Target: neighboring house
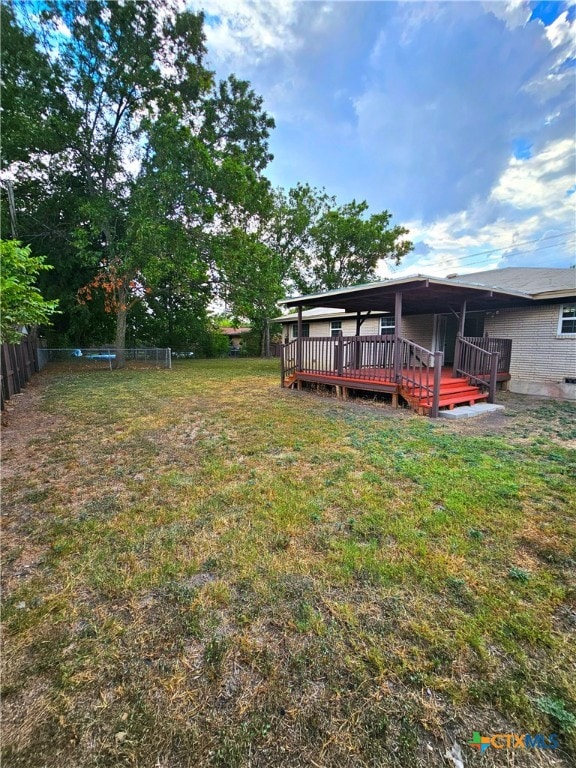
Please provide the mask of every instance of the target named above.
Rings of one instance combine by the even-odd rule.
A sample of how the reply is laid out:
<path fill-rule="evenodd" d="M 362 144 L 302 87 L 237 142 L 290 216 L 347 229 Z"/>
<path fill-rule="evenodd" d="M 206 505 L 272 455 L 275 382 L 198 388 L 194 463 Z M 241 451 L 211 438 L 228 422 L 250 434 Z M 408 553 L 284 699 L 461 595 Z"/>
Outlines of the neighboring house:
<path fill-rule="evenodd" d="M 240 327 L 238 328 L 222 328 L 221 333 L 228 337 L 230 346 L 230 354 L 238 354 L 242 345 L 242 337 L 250 332 L 252 328 L 246 327 Z"/>
<path fill-rule="evenodd" d="M 301 339 L 298 335 L 298 313 L 274 319 L 282 324 L 285 347 L 285 384 L 309 380 L 326 381 L 326 375 L 340 375 L 344 378 L 365 380 L 361 388 L 385 391 L 410 399 L 410 375 L 401 373 L 417 354 L 431 371 L 441 351 L 444 376 L 449 369 L 454 378 L 466 378 L 489 397 L 480 380 L 488 381 L 489 354 L 498 352 L 497 381 L 507 381 L 512 392 L 564 399 L 576 399 L 576 269 L 506 268 L 440 279 L 421 275 L 375 283 L 285 300 L 286 306 L 297 307 L 301 316 Z M 426 389 L 427 403 L 431 403 L 433 388 L 428 376 L 427 383 L 419 387 L 421 395 Z M 369 349 L 369 337 L 379 337 L 378 360 Z M 322 351 L 319 344 L 305 339 L 325 339 Z M 340 347 L 334 340 L 343 337 Z M 471 363 L 476 370 L 465 370 Z M 334 346 L 334 356 L 327 351 Z M 301 358 L 296 360 L 297 347 Z"/>

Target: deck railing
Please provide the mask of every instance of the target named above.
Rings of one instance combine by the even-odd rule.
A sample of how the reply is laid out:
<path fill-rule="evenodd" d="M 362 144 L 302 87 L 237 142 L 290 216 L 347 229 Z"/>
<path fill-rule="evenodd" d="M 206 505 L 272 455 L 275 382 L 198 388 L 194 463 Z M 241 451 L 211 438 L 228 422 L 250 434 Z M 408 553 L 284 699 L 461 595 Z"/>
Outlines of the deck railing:
<path fill-rule="evenodd" d="M 297 362 L 296 358 L 297 354 L 296 343 L 297 345 L 297 338 L 285 344 L 281 345 L 280 362 L 281 360 L 281 386 L 285 385 L 286 380 L 291 378 L 295 375 L 297 368 Z"/>
<path fill-rule="evenodd" d="M 340 346 L 343 370 L 347 375 L 357 379 L 365 380 L 394 381 L 395 377 L 394 365 L 395 361 L 395 335 L 370 335 L 368 336 L 342 337 Z"/>
<path fill-rule="evenodd" d="M 488 402 L 493 403 L 495 398 L 500 352 L 496 349 L 483 348 L 488 344 L 482 346 L 474 343 L 468 338 L 458 337 L 456 341 L 454 372 L 454 376 L 464 376 L 472 383 L 488 390 Z M 503 340 L 489 339 L 493 342 L 510 340 Z M 488 340 L 483 338 L 477 340 L 484 342 Z"/>
<path fill-rule="evenodd" d="M 444 356 L 442 352 L 433 352 L 407 339 L 399 338 L 399 357 L 397 365 L 398 369 L 398 383 L 408 389 L 413 396 L 419 399 L 426 398 L 430 408 L 430 415 L 433 419 L 438 416 L 441 373 Z"/>
<path fill-rule="evenodd" d="M 402 370 L 408 383 L 423 389 L 429 387 L 432 392 L 433 378 L 432 370 L 437 354 L 413 342 L 388 334 L 363 336 L 345 337 L 341 335 L 333 337 L 304 337 L 290 341 L 282 346 L 281 368 L 283 381 L 293 376 L 298 372 L 313 374 L 329 374 L 367 381 L 383 381 L 396 382 Z"/>
<path fill-rule="evenodd" d="M 298 372 L 314 374 L 325 374 L 342 375 L 363 380 L 395 381 L 395 337 L 391 335 L 375 336 L 377 335 L 346 337 L 340 335 L 333 337 L 304 337 L 292 340 L 282 346 L 281 364 L 283 381 Z"/>
<path fill-rule="evenodd" d="M 293 340 L 282 346 L 282 384 L 300 373 L 331 375 L 356 380 L 398 383 L 420 400 L 425 400 L 430 409 L 430 416 L 436 416 L 438 411 L 441 375 L 444 358 L 443 352 L 434 352 L 410 340 L 392 335 L 377 335 L 345 337 L 340 335 L 333 337 L 304 337 Z M 511 350 L 511 339 L 457 337 L 453 375 L 465 377 L 472 383 L 488 390 L 488 401 L 494 402 L 498 374 L 508 373 Z"/>
<path fill-rule="evenodd" d="M 498 374 L 508 374 L 510 370 L 511 354 L 512 340 L 504 338 L 482 337 L 467 337 L 463 337 L 464 341 L 468 342 L 490 353 L 495 352 L 499 352 L 498 367 Z M 458 367 L 459 353 L 458 347 L 460 342 L 457 337 L 455 351 L 455 360 L 454 365 L 455 369 Z"/>

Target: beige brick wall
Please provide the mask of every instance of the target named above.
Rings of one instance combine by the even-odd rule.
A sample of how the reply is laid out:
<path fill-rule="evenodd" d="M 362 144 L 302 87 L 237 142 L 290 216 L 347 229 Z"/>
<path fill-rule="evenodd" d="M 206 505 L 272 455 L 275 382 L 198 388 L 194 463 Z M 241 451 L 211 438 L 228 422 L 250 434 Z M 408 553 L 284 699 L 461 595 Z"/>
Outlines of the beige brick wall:
<path fill-rule="evenodd" d="M 429 349 L 431 348 L 433 331 L 433 315 L 417 315 L 403 318 L 403 335 L 416 343 Z M 331 335 L 330 320 L 309 321 L 310 328 L 309 332 L 310 336 L 326 337 Z M 361 335 L 378 335 L 380 330 L 380 317 L 368 317 L 361 326 Z M 356 318 L 342 318 L 342 336 L 356 336 Z M 283 338 L 288 336 L 292 339 L 290 326 L 284 324 Z"/>
<path fill-rule="evenodd" d="M 403 318 L 403 326 L 402 333 L 403 337 L 409 339 L 415 343 L 432 351 L 434 320 L 434 315 L 416 315 Z"/>
<path fill-rule="evenodd" d="M 496 313 L 487 313 L 485 321 L 485 331 L 491 336 L 512 339 L 510 390 L 515 392 L 568 399 L 576 399 L 576 385 L 564 383 L 565 377 L 576 377 L 576 336 L 558 336 L 558 327 L 561 304 L 552 305 L 502 310 Z"/>

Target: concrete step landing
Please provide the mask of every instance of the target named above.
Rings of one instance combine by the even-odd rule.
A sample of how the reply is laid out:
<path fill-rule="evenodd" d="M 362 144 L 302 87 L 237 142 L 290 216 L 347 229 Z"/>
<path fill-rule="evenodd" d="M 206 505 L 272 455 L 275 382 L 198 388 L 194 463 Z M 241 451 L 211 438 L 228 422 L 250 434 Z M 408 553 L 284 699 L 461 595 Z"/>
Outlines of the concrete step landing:
<path fill-rule="evenodd" d="M 456 407 L 451 410 L 443 410 L 439 411 L 438 416 L 441 418 L 454 419 L 464 419 L 504 410 L 504 406 L 495 404 L 483 403 L 478 403 L 471 406 L 466 406 Z"/>

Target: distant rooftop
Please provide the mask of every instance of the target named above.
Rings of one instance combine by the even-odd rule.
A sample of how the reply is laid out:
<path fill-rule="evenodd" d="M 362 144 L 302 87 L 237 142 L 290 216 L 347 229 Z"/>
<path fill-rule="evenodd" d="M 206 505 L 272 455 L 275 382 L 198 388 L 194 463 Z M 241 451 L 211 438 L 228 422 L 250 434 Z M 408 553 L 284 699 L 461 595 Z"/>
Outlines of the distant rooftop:
<path fill-rule="evenodd" d="M 251 327 L 239 327 L 237 328 L 221 328 L 220 331 L 223 334 L 229 336 L 235 336 L 245 334 L 251 331 Z"/>

